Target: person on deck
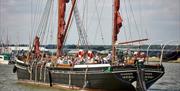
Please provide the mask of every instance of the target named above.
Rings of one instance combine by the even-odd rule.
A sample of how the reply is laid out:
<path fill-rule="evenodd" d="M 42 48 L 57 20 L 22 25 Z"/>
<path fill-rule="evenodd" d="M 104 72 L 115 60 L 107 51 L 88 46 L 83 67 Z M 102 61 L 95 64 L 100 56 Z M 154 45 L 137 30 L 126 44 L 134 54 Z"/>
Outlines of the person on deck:
<path fill-rule="evenodd" d="M 59 57 L 57 61 L 57 64 L 63 64 L 63 60 L 62 57 Z"/>
<path fill-rule="evenodd" d="M 96 63 L 100 63 L 100 56 L 99 58 L 98 54 L 97 52 L 94 58 L 94 59 Z"/>
<path fill-rule="evenodd" d="M 144 63 L 145 61 L 146 56 L 144 52 L 141 52 L 140 55 L 139 63 L 140 62 Z"/>
<path fill-rule="evenodd" d="M 134 52 L 134 64 L 136 64 L 137 63 L 142 65 L 145 61 L 146 56 L 144 52 L 143 52 L 137 51 L 139 52 Z"/>
<path fill-rule="evenodd" d="M 87 55 L 88 59 L 92 59 L 94 56 L 95 55 L 91 52 L 93 51 L 88 51 Z"/>
<path fill-rule="evenodd" d="M 94 58 L 93 60 L 94 56 L 94 55 L 92 51 L 88 51 L 87 54 L 87 63 L 95 63 Z"/>
<path fill-rule="evenodd" d="M 84 51 L 80 49 L 76 55 L 76 59 L 75 57 L 73 64 L 81 64 L 85 63 L 84 58 Z"/>
<path fill-rule="evenodd" d="M 141 52 L 138 51 L 134 52 L 133 56 L 134 64 L 136 64 L 140 58 L 140 53 Z"/>
<path fill-rule="evenodd" d="M 79 50 L 78 53 L 78 55 L 76 55 L 80 58 L 83 58 L 84 54 L 84 51 L 83 50 Z"/>
<path fill-rule="evenodd" d="M 113 53 L 109 52 L 106 58 L 106 59 L 105 63 L 111 63 L 112 58 L 112 54 Z M 108 62 L 106 62 L 106 61 L 107 61 Z"/>

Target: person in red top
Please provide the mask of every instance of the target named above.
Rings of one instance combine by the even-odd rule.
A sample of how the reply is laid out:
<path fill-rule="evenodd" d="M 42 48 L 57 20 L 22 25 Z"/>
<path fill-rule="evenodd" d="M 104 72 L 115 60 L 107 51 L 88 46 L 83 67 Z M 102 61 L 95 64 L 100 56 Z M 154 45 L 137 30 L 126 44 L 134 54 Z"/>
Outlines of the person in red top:
<path fill-rule="evenodd" d="M 83 58 L 84 54 L 84 51 L 83 50 L 79 50 L 78 55 L 79 58 Z"/>
<path fill-rule="evenodd" d="M 88 59 L 92 59 L 94 57 L 94 53 L 93 55 L 92 51 L 88 51 L 88 54 L 87 52 Z"/>
<path fill-rule="evenodd" d="M 40 48 L 40 43 L 39 38 L 37 35 L 34 40 L 34 49 L 35 55 L 38 59 L 40 56 L 40 49 L 39 46 Z"/>

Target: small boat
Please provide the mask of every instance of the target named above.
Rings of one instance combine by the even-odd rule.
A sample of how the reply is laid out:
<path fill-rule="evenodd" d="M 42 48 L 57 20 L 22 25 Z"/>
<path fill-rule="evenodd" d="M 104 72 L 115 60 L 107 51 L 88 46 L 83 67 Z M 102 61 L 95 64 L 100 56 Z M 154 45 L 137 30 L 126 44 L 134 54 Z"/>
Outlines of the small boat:
<path fill-rule="evenodd" d="M 5 54 L 0 54 L 0 64 L 9 64 L 10 58 L 11 57 L 10 54 L 7 54 L 3 53 Z"/>
<path fill-rule="evenodd" d="M 176 51 L 169 52 L 165 54 L 164 53 L 163 60 L 163 61 L 167 61 L 178 60 L 179 57 L 180 59 L 180 52 L 175 50 Z"/>
<path fill-rule="evenodd" d="M 41 56 L 39 47 L 40 45 L 39 38 L 40 37 L 36 36 L 34 42 L 34 48 L 31 53 L 23 56 L 17 56 L 14 67 L 13 71 L 17 73 L 18 80 L 25 81 L 31 81 L 37 83 L 45 83 L 51 86 L 60 85 L 64 86 L 70 89 L 76 89 L 74 88 L 83 89 L 92 89 L 111 90 L 115 91 L 116 90 L 128 90 L 132 91 L 136 89 L 138 91 L 145 91 L 159 79 L 163 76 L 164 72 L 165 72 L 162 63 L 159 63 L 155 65 L 149 64 L 145 64 L 144 62 L 136 60 L 132 61 L 133 60 L 126 60 L 126 62 L 123 58 L 120 64 L 118 61 L 119 60 L 116 56 L 116 47 L 117 35 L 122 25 L 122 20 L 119 11 L 120 0 L 113 0 L 114 12 L 113 18 L 112 43 L 112 49 L 109 58 L 100 59 L 104 61 L 100 63 L 100 60 L 93 60 L 93 62 L 85 62 L 92 58 L 92 52 L 87 52 L 89 51 L 83 52 L 81 49 L 78 53 L 77 56 L 69 57 L 66 55 L 64 55 L 62 50 L 65 39 L 67 36 L 67 31 L 72 17 L 73 11 L 75 16 L 78 16 L 77 11 L 76 4 L 76 0 L 72 0 L 72 6 L 68 20 L 68 21 L 65 27 L 65 20 L 64 22 L 65 15 L 65 11 L 66 3 L 70 0 L 58 0 L 58 26 L 57 47 L 57 51 L 56 55 L 52 56 L 45 55 Z M 119 43 L 120 44 L 130 43 L 144 41 L 148 39 L 141 39 L 127 42 Z M 77 20 L 80 20 L 79 17 L 76 17 Z M 136 86 L 133 86 L 133 83 L 136 83 Z M 83 40 L 83 44 L 84 43 L 88 42 Z M 87 58 L 84 57 L 85 54 Z M 77 64 L 76 62 L 80 60 Z M 145 57 L 144 60 L 145 62 Z"/>

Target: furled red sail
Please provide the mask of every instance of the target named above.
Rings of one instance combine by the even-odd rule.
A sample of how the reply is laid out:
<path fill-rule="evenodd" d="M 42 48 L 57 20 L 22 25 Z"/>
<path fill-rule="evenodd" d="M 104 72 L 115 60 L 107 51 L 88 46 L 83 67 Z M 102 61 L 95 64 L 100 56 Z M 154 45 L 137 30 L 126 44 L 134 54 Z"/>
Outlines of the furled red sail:
<path fill-rule="evenodd" d="M 115 27 L 116 27 L 114 31 L 115 32 L 114 39 L 116 42 L 117 40 L 117 36 L 119 32 L 121 27 L 122 27 L 122 19 L 119 12 L 120 4 L 120 0 L 115 0 L 114 11 L 115 14 L 114 15 L 115 20 L 114 21 Z"/>
<path fill-rule="evenodd" d="M 65 23 L 65 19 L 64 21 L 65 16 L 66 4 L 69 0 L 58 0 L 58 6 L 59 4 L 58 13 L 58 28 L 57 43 L 57 55 L 58 57 L 62 55 L 61 50 L 63 46 L 64 38 L 65 34 L 64 36 Z"/>
<path fill-rule="evenodd" d="M 40 47 L 39 37 L 37 35 L 34 40 L 34 52 L 36 56 L 36 57 L 40 57 L 40 51 L 39 47 Z"/>

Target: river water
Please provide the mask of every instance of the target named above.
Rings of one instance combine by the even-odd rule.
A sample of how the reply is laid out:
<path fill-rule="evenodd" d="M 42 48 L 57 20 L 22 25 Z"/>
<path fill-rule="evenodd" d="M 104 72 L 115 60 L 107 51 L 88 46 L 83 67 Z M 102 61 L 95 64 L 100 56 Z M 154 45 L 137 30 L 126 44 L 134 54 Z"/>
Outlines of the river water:
<path fill-rule="evenodd" d="M 0 63 L 0 91 L 72 91 L 70 90 L 66 90 L 58 88 L 52 88 L 48 86 L 39 86 L 31 84 L 29 84 L 19 83 L 17 80 L 16 74 L 12 73 L 13 65 L 1 65 Z M 160 79 L 152 86 L 150 87 L 148 91 L 180 91 L 180 64 L 178 63 L 164 63 L 165 69 L 166 71 L 164 76 Z"/>

